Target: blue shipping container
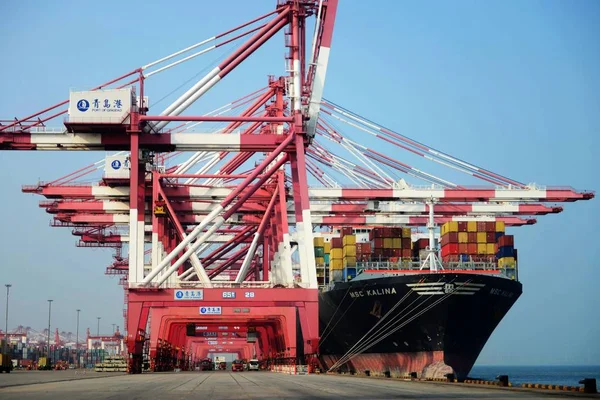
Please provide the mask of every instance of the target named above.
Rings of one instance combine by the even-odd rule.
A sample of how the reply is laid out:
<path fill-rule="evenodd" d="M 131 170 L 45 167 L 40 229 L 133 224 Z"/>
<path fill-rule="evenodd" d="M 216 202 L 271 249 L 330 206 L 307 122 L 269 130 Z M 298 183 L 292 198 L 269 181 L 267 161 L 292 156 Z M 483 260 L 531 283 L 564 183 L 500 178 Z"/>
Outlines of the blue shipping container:
<path fill-rule="evenodd" d="M 497 254 L 496 252 L 496 256 L 497 258 L 510 257 L 514 257 L 514 247 L 512 246 L 505 246 L 499 248 Z"/>
<path fill-rule="evenodd" d="M 505 233 L 503 232 L 496 232 L 495 235 L 495 239 L 497 243 L 500 237 L 505 235 Z"/>
<path fill-rule="evenodd" d="M 356 275 L 356 268 L 344 268 L 343 273 L 343 277 L 344 281 L 347 281 L 353 279 Z"/>

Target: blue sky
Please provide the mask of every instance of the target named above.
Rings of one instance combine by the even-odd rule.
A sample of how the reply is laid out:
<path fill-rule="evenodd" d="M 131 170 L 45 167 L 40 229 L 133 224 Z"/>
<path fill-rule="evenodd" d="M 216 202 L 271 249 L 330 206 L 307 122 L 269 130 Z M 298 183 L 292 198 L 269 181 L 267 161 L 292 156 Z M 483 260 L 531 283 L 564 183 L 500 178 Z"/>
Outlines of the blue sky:
<path fill-rule="evenodd" d="M 600 3 L 593 1 L 411 2 L 402 1 L 342 2 L 338 11 L 325 92 L 325 97 L 399 132 L 464 159 L 523 182 L 547 185 L 569 185 L 579 189 L 600 190 L 596 153 L 600 147 L 600 76 Z M 29 1 L 2 1 L 0 88 L 0 119 L 22 116 L 66 98 L 70 89 L 85 89 L 271 10 L 276 2 L 270 1 L 233 1 L 230 7 L 208 2 L 177 2 L 152 5 L 142 1 L 64 2 L 51 4 Z M 481 364 L 600 364 L 599 253 L 597 242 L 600 217 L 600 204 L 597 200 L 565 205 L 564 213 L 539 218 L 534 226 L 513 229 L 519 254 L 524 294 L 497 329 L 477 361 Z M 47 298 L 54 298 L 52 327 L 75 331 L 76 308 L 82 308 L 81 327 L 96 327 L 96 317 L 101 315 L 101 331 L 110 332 L 113 323 L 122 326 L 121 313 L 123 294 L 115 279 L 103 275 L 111 258 L 109 250 L 76 249 L 70 231 L 48 227 L 49 216 L 37 207 L 39 197 L 20 193 L 21 185 L 54 179 L 101 158 L 102 154 L 82 153 L 0 152 L 0 160 L 3 182 L 4 212 L 0 236 L 3 258 L 0 283 L 12 282 L 10 328 L 20 324 L 42 330 L 47 320 Z M 266 74 L 283 74 L 282 35 L 277 36 L 189 111 L 206 112 L 265 85 Z M 152 113 L 160 113 L 173 95 L 155 104 L 175 87 L 206 68 L 223 53 L 216 52 L 176 72 L 167 72 L 148 85 Z M 416 167 L 430 168 L 421 160 L 410 160 Z M 4 321 L 4 295 L 0 315 Z"/>

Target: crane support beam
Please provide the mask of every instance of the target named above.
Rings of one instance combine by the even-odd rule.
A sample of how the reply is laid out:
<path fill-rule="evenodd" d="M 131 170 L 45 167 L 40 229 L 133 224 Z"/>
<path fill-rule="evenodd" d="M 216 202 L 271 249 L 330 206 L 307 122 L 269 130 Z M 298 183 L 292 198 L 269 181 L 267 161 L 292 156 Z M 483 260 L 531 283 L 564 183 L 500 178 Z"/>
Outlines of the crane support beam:
<path fill-rule="evenodd" d="M 171 133 L 157 134 L 139 133 L 139 147 L 158 152 L 185 151 L 271 152 L 281 144 L 285 137 L 280 135 L 247 135 L 235 133 L 224 134 L 204 133 Z M 0 150 L 54 150 L 107 151 L 130 150 L 129 137 L 124 131 L 116 133 L 65 133 L 61 134 L 27 133 L 15 134 L 0 133 Z"/>
<path fill-rule="evenodd" d="M 385 201 L 422 201 L 432 197 L 437 198 L 441 203 L 467 202 L 570 202 L 595 198 L 593 192 L 579 192 L 572 188 L 560 187 L 549 187 L 545 189 L 488 189 L 464 187 L 460 189 L 438 189 L 420 188 L 398 189 L 378 189 L 374 188 L 362 189 L 308 188 L 310 201 L 366 201 L 370 200 Z M 67 197 L 76 198 L 121 199 L 129 197 L 129 187 L 89 186 L 38 186 L 24 186 L 22 191 L 39 193 L 48 198 L 63 198 Z M 227 187 L 198 187 L 181 185 L 177 187 L 164 187 L 165 192 L 170 199 L 185 200 L 223 200 L 234 190 Z M 268 201 L 271 196 L 271 192 L 258 190 L 253 196 L 254 200 Z"/>

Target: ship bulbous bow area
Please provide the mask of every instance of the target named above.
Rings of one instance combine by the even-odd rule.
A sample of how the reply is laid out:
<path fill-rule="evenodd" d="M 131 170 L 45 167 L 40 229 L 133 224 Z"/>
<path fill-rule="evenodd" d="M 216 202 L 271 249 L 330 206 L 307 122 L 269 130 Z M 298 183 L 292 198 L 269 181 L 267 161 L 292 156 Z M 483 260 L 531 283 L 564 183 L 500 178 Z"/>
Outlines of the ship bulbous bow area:
<path fill-rule="evenodd" d="M 502 277 L 451 272 L 436 273 L 397 274 L 391 273 L 360 276 L 349 282 L 340 282 L 320 294 L 321 361 L 325 370 L 364 373 L 368 370 L 370 375 L 408 376 L 412 372 L 423 378 L 443 378 L 451 372 L 459 379 L 465 379 L 484 346 L 496 327 L 522 293 L 522 285 L 517 281 Z"/>

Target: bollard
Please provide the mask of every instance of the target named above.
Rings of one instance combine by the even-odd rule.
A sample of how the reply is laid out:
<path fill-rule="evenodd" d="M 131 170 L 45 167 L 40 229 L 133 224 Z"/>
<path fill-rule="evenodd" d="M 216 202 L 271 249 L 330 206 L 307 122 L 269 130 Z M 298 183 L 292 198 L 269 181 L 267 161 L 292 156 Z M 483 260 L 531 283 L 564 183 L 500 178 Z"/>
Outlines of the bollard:
<path fill-rule="evenodd" d="M 391 373 L 390 371 L 386 371 L 385 370 L 384 375 L 386 378 L 390 378 L 391 377 Z"/>
<path fill-rule="evenodd" d="M 444 376 L 446 376 L 446 380 L 449 382 L 454 382 L 455 380 L 455 374 L 451 373 L 449 373 Z"/>
<path fill-rule="evenodd" d="M 368 378 L 370 375 L 370 370 L 365 370 L 365 374 Z"/>
<path fill-rule="evenodd" d="M 498 380 L 499 384 L 499 386 L 508 387 L 509 385 L 509 379 L 508 375 L 500 375 L 495 378 Z"/>
<path fill-rule="evenodd" d="M 417 379 L 417 372 L 410 372 L 410 378 L 413 379 Z"/>
<path fill-rule="evenodd" d="M 597 393 L 597 388 L 596 379 L 592 378 L 585 378 L 581 380 L 580 379 L 579 383 L 584 385 L 584 393 L 591 393 L 589 394 Z"/>

